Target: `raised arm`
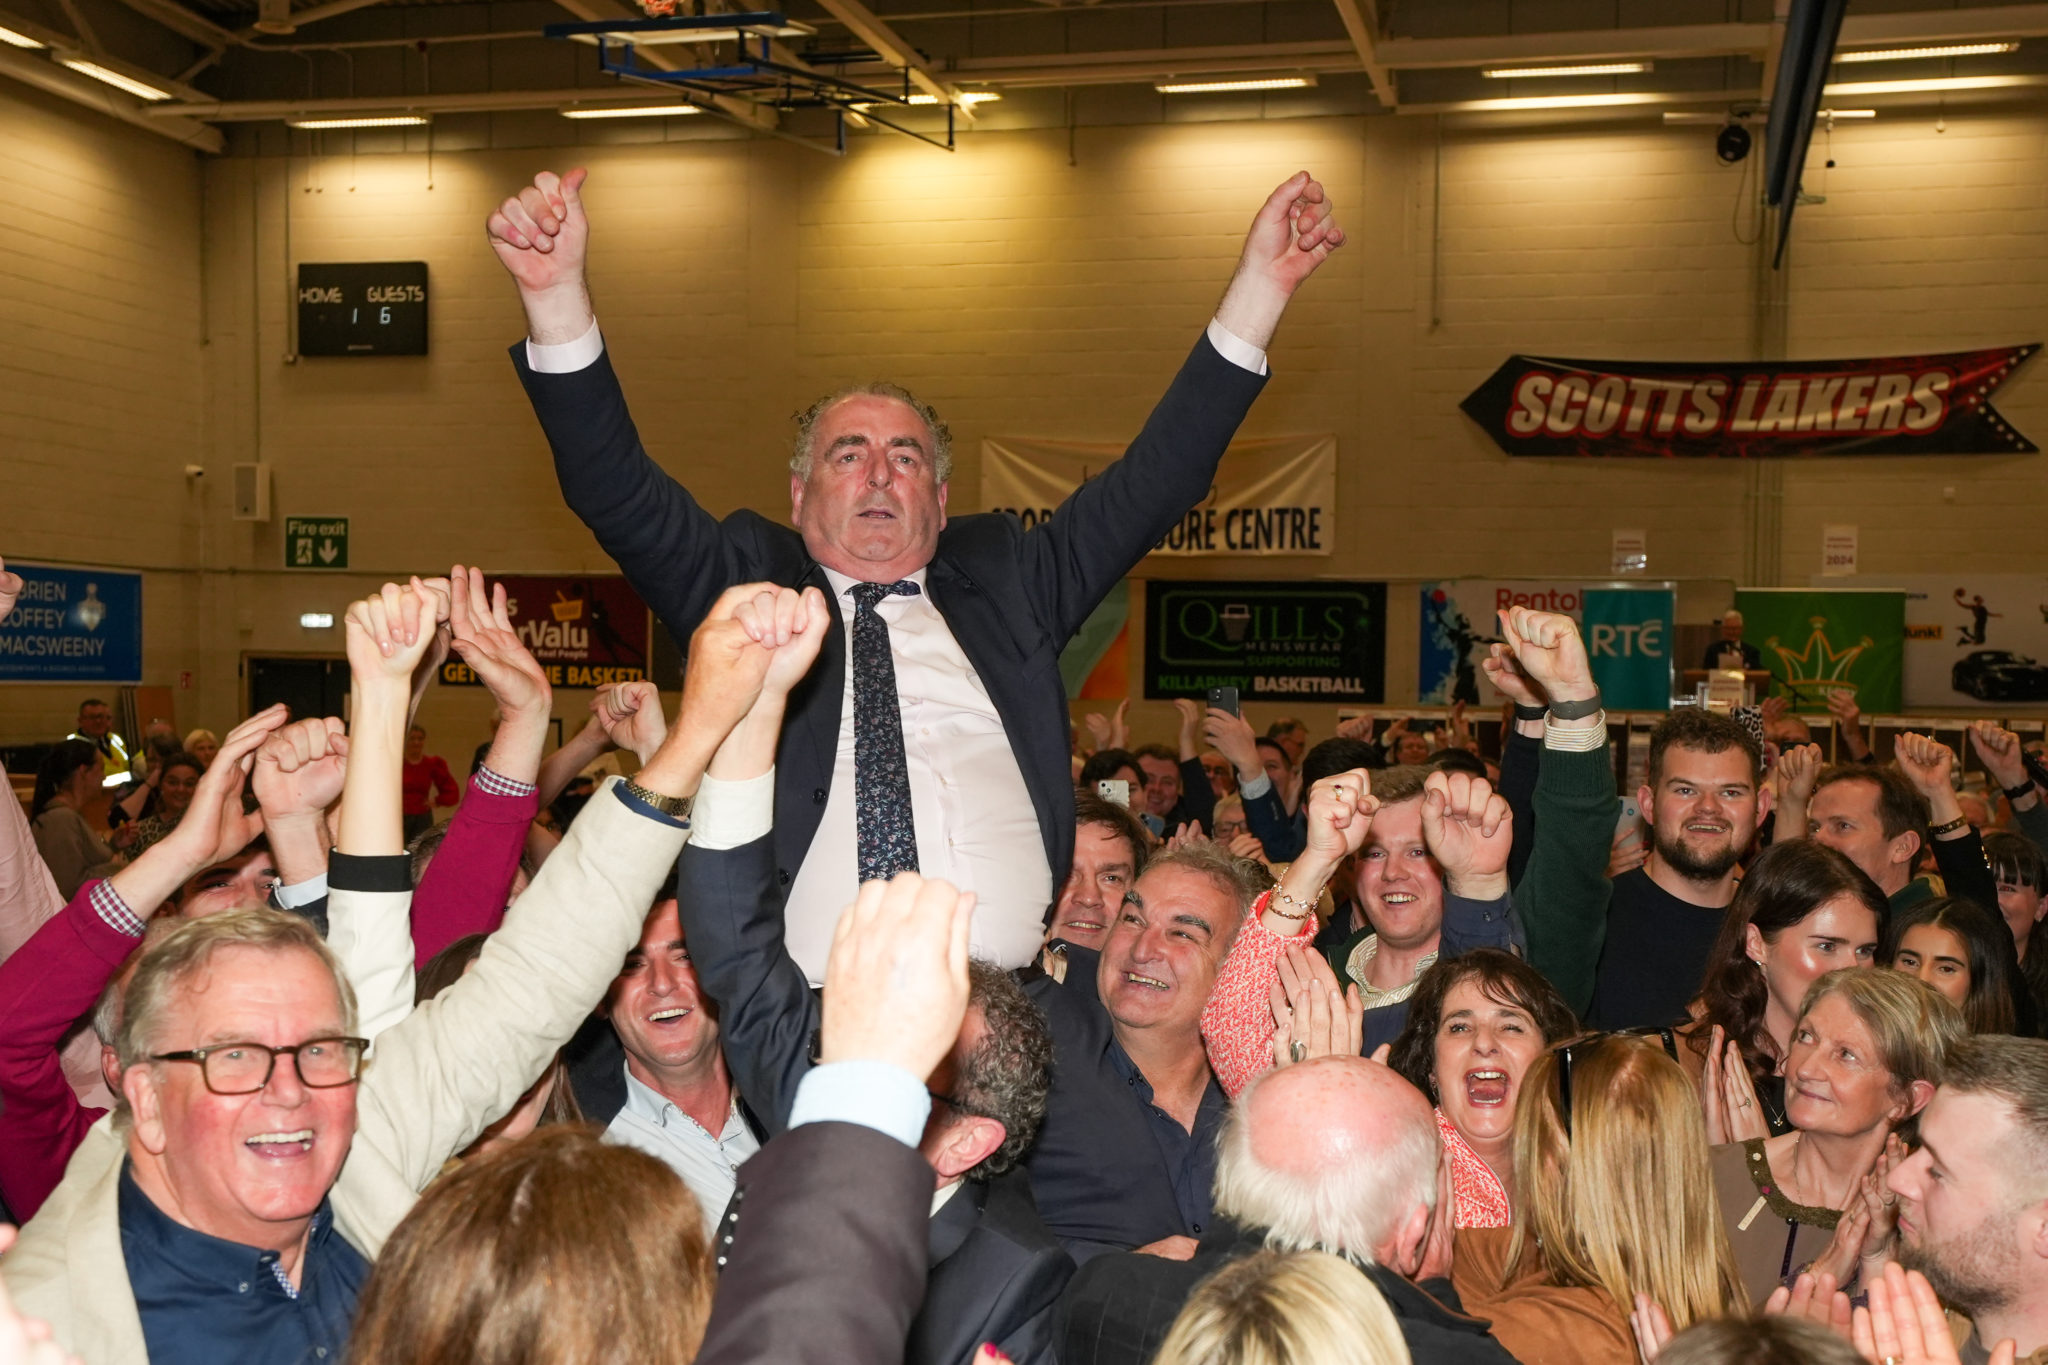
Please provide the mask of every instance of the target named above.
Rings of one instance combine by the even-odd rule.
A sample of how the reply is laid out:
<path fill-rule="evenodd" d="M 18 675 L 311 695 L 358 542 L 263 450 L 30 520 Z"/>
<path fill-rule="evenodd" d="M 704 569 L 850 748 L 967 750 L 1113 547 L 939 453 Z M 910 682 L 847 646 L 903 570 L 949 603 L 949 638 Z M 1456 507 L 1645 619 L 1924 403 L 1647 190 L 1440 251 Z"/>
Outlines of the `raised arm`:
<path fill-rule="evenodd" d="M 357 1143 L 414 1190 L 425 1186 L 445 1159 L 512 1106 L 599 1002 L 640 932 L 647 912 L 682 847 L 685 826 L 655 803 L 693 796 L 711 757 L 759 691 L 771 651 L 754 643 L 732 619 L 736 590 L 723 597 L 692 637 L 682 714 L 663 747 L 629 786 L 613 781 L 594 798 L 463 979 L 417 1009 L 379 1040 L 380 1057 L 364 1080 Z M 357 1245 L 374 1252 L 402 1211 L 371 1200 L 343 1207 L 337 1195 L 337 1215 Z"/>
<path fill-rule="evenodd" d="M 1904 733 L 1895 740 L 1895 761 L 1916 790 L 1927 800 L 1930 812 L 1930 838 L 1933 854 L 1949 895 L 1968 898 L 1995 915 L 1998 910 L 1996 884 L 1983 851 L 1980 833 L 1965 819 L 1953 785 L 1955 755 L 1950 748 L 1927 735 Z"/>
<path fill-rule="evenodd" d="M 481 570 L 457 565 L 450 570 L 451 649 L 484 681 L 502 717 L 482 768 L 470 779 L 470 794 L 450 820 L 440 846 L 413 890 L 410 921 L 415 961 L 420 967 L 457 938 L 495 930 L 508 904 L 529 827 L 537 810 L 536 783 L 552 707 L 552 692 L 544 671 L 519 639 L 510 622 L 504 586 L 489 589 Z"/>
<path fill-rule="evenodd" d="M 512 347 L 513 360 L 553 450 L 556 473 L 566 500 L 660 619 L 677 629 L 701 618 L 717 593 L 743 576 L 716 520 L 645 453 L 595 323 L 585 271 L 590 225 L 581 194 L 587 174 L 579 168 L 562 177 L 545 170 L 491 214 L 485 227 L 492 249 L 513 280 L 528 324 L 528 339 Z"/>
<path fill-rule="evenodd" d="M 1116 580 L 1124 576 L 1208 490 L 1225 449 L 1264 384 L 1265 351 L 1294 292 L 1344 240 L 1323 187 L 1304 170 L 1276 188 L 1256 214 L 1210 333 L 1196 347 L 1125 454 L 1079 487 L 1050 518 L 1026 534 L 1024 562 L 1029 590 L 1027 606 L 1048 612 L 1047 625 L 1062 641 L 1074 633 Z"/>
<path fill-rule="evenodd" d="M 718 1005 L 725 1054 L 743 1096 L 772 1134 L 786 1129 L 799 1084 L 808 1072 L 820 1008 L 806 976 L 787 951 L 772 847 L 773 777 L 777 743 L 788 692 L 811 666 L 831 618 L 815 588 L 800 595 L 787 588 L 745 604 L 738 618 L 761 638 L 779 644 L 758 700 L 715 755 L 693 812 L 692 841 L 679 863 L 678 897 L 686 941 L 702 987 Z"/>
<path fill-rule="evenodd" d="M 1527 678 L 1550 710 L 1543 724 L 1543 754 L 1532 802 L 1537 822 L 1528 862 L 1515 894 L 1530 961 L 1552 981 L 1576 1011 L 1584 1011 L 1591 998 L 1594 971 L 1604 939 L 1611 886 L 1606 873 L 1619 807 L 1605 724 L 1581 634 L 1569 617 L 1515 607 L 1502 615 L 1503 641 L 1487 664 L 1489 676 L 1512 660 L 1514 673 Z M 1559 709 L 1583 713 L 1567 720 Z"/>

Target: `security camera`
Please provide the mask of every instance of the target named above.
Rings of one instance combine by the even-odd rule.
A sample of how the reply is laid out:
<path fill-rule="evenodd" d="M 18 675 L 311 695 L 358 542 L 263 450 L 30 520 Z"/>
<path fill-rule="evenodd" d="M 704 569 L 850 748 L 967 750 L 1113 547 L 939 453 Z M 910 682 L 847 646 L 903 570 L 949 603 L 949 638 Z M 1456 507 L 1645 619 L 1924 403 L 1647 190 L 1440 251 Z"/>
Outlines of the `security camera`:
<path fill-rule="evenodd" d="M 189 479 L 201 478 L 206 474 L 203 466 L 195 464 L 185 464 L 184 469 L 184 474 Z"/>

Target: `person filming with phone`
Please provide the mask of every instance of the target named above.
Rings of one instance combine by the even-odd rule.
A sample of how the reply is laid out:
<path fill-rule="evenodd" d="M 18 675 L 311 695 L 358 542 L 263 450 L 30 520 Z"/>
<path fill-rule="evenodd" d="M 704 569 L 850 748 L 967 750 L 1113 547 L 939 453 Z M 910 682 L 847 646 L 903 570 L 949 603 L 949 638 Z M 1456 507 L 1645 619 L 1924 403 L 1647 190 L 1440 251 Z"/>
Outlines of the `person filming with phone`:
<path fill-rule="evenodd" d="M 1050 518 L 1027 532 L 1013 514 L 948 515 L 950 435 L 937 412 L 894 383 L 852 385 L 818 400 L 799 416 L 790 462 L 791 530 L 746 509 L 718 521 L 642 447 L 596 320 L 584 267 L 590 232 L 584 171 L 543 172 L 488 217 L 488 240 L 517 286 L 529 329 L 511 356 L 550 443 L 565 499 L 669 629 L 685 631 L 726 587 L 751 578 L 822 589 L 835 620 L 817 675 L 793 696 L 782 741 L 774 820 L 776 878 L 787 890 L 788 948 L 814 985 L 821 982 L 835 921 L 859 883 L 913 870 L 978 891 L 972 951 L 1005 968 L 1024 966 L 1038 952 L 1046 910 L 1072 861 L 1075 825 L 1067 707 L 1058 654 L 1103 598 L 1209 489 L 1222 453 L 1266 382 L 1266 349 L 1294 292 L 1344 240 L 1322 185 L 1302 171 L 1282 183 L 1258 210 L 1215 316 L 1126 454 L 1074 492 Z"/>

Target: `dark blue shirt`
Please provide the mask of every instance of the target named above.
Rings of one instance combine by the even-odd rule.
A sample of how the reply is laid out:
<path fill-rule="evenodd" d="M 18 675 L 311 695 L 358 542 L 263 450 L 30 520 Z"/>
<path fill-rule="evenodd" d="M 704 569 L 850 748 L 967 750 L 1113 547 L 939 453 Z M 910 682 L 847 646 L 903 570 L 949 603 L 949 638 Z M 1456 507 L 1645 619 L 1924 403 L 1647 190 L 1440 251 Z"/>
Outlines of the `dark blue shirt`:
<path fill-rule="evenodd" d="M 229 1242 L 183 1226 L 160 1211 L 123 1168 L 118 1207 L 123 1251 L 151 1365 L 324 1365 L 342 1365 L 356 1303 L 371 1267 L 362 1255 L 334 1230 L 331 1208 L 324 1200 L 311 1225 L 296 1292 L 282 1271 L 277 1252 Z"/>
<path fill-rule="evenodd" d="M 1154 1103 L 1155 1090 L 1120 1044 L 1112 1038 L 1107 1055 L 1108 1061 L 1143 1104 L 1183 1220 L 1190 1231 L 1185 1235 L 1200 1238 L 1212 1220 L 1212 1200 L 1217 1160 L 1216 1136 L 1229 1110 L 1229 1100 L 1212 1073 L 1198 1104 L 1192 1130 L 1183 1128 L 1178 1120 Z"/>

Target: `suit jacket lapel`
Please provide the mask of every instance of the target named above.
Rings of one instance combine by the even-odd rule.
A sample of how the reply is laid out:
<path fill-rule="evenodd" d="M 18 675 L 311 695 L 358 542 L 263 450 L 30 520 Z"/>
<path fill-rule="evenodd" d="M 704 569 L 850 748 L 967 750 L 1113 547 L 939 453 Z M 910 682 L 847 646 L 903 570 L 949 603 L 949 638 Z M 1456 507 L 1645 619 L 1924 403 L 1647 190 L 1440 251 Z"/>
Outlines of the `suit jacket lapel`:
<path fill-rule="evenodd" d="M 987 1182 L 963 1180 L 959 1189 L 930 1221 L 930 1260 L 935 1267 L 956 1252 L 965 1241 L 980 1218 L 989 1193 Z"/>

